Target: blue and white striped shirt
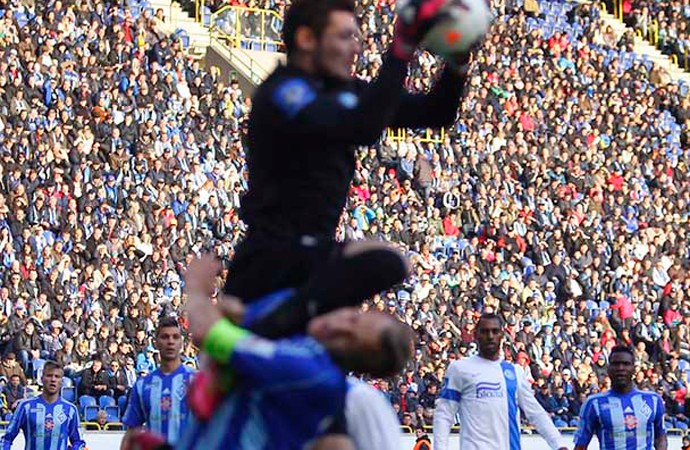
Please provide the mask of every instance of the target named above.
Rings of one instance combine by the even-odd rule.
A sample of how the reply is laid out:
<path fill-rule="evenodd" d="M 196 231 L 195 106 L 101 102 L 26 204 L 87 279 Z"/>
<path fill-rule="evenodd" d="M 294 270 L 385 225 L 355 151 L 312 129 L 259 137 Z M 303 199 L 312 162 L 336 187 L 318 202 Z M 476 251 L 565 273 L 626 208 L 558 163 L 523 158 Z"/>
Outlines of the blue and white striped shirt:
<path fill-rule="evenodd" d="M 145 424 L 147 428 L 164 436 L 167 442 L 174 445 L 178 440 L 188 421 L 189 415 L 189 410 L 186 399 L 187 388 L 195 371 L 182 364 L 174 371 L 166 375 L 158 369 L 137 381 L 132 389 L 123 419 L 123 423 L 129 427 L 137 427 Z"/>
<path fill-rule="evenodd" d="M 666 433 L 664 421 L 664 405 L 660 396 L 653 392 L 634 390 L 622 395 L 612 390 L 607 392 L 589 397 L 583 405 L 580 414 L 580 422 L 575 437 L 575 446 L 587 446 L 595 434 L 598 438 L 601 450 L 645 450 L 653 448 L 655 436 Z"/>
<path fill-rule="evenodd" d="M 43 397 L 39 396 L 21 402 L 18 406 L 5 434 L 2 438 L 2 450 L 10 450 L 13 442 L 21 429 L 24 433 L 26 450 L 67 450 L 69 441 L 72 450 L 84 450 L 85 444 L 80 428 L 80 421 L 77 406 L 60 398 L 51 404 L 46 402 Z"/>

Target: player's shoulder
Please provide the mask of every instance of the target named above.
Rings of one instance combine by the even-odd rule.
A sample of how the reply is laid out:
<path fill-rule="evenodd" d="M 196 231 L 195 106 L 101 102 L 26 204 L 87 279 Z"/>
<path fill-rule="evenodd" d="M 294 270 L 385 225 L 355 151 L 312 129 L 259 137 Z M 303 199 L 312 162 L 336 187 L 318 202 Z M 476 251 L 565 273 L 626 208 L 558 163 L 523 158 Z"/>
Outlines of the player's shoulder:
<path fill-rule="evenodd" d="M 365 400 L 377 401 L 378 399 L 386 400 L 382 393 L 369 384 L 354 377 L 347 377 L 347 398 L 349 403 L 351 399 L 356 401 Z"/>
<path fill-rule="evenodd" d="M 60 404 L 62 405 L 64 409 L 68 411 L 72 411 L 78 414 L 78 408 L 75 403 L 68 401 L 63 398 L 60 399 Z"/>
<path fill-rule="evenodd" d="M 472 371 L 477 367 L 478 361 L 476 356 L 472 356 L 466 358 L 454 360 L 448 367 L 447 372 L 449 373 L 453 372 L 454 373 L 460 374 Z"/>
<path fill-rule="evenodd" d="M 635 388 L 634 395 L 638 395 L 644 399 L 645 400 L 657 401 L 663 404 L 663 400 L 661 396 L 656 392 L 648 390 L 644 390 L 636 389 Z"/>
<path fill-rule="evenodd" d="M 599 404 L 605 402 L 609 401 L 608 400 L 611 396 L 610 392 L 606 391 L 608 392 L 603 392 L 595 394 L 590 395 L 585 399 L 584 406 Z"/>
<path fill-rule="evenodd" d="M 256 97 L 259 102 L 263 99 L 268 99 L 274 107 L 284 114 L 291 117 L 295 115 L 303 108 L 314 100 L 318 94 L 318 90 L 313 80 L 305 74 L 297 70 L 287 67 L 280 67 L 271 75 L 261 87 Z"/>

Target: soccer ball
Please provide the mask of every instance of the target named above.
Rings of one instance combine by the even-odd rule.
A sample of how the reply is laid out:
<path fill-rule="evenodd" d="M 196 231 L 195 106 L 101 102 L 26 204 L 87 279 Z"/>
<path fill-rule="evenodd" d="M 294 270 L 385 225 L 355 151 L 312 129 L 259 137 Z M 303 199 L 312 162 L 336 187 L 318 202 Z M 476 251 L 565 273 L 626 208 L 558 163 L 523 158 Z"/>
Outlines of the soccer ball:
<path fill-rule="evenodd" d="M 488 0 L 447 0 L 446 4 L 439 13 L 443 16 L 429 31 L 422 42 L 422 46 L 429 51 L 443 57 L 451 56 L 467 52 L 470 48 L 484 37 L 488 31 L 493 20 L 493 15 Z"/>

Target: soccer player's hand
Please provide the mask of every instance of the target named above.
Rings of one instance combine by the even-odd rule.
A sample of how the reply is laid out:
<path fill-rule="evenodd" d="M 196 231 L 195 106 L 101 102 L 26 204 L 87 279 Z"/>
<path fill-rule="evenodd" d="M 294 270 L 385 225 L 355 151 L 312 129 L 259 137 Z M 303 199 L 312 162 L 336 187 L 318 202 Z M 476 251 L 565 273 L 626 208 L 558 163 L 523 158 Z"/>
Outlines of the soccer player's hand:
<path fill-rule="evenodd" d="M 441 10 L 447 0 L 399 0 L 396 4 L 397 19 L 395 25 L 395 30 L 392 48 L 393 52 L 398 58 L 409 59 L 425 36 L 435 23 L 442 18 Z"/>
<path fill-rule="evenodd" d="M 210 297 L 215 289 L 216 276 L 221 268 L 220 262 L 215 257 L 207 254 L 193 260 L 189 265 L 185 274 L 185 292 L 188 298 L 185 306 L 188 312 L 189 324 L 189 331 L 195 344 L 200 346 L 208 332 L 215 323 L 223 318 L 219 309 L 210 301 Z"/>

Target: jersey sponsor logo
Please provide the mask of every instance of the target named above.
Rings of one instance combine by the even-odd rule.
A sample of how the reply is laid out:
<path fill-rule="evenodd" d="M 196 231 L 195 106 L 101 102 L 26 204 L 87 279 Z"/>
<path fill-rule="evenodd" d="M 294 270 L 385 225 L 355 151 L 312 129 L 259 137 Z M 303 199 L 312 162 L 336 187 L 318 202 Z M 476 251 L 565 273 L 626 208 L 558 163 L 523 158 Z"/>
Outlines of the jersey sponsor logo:
<path fill-rule="evenodd" d="M 359 101 L 357 95 L 351 92 L 345 92 L 339 93 L 338 98 L 338 102 L 344 107 L 348 109 L 353 109 L 357 106 Z"/>
<path fill-rule="evenodd" d="M 478 399 L 491 398 L 503 398 L 504 395 L 501 383 L 492 383 L 485 382 L 476 384 L 476 396 Z"/>
<path fill-rule="evenodd" d="M 275 103 L 288 117 L 293 118 L 306 106 L 316 98 L 316 92 L 304 79 L 294 78 L 285 81 L 276 88 L 273 94 L 273 99 Z"/>
<path fill-rule="evenodd" d="M 45 429 L 49 431 L 52 431 L 55 425 L 53 419 L 49 418 L 48 417 L 45 421 Z"/>
<path fill-rule="evenodd" d="M 160 407 L 162 411 L 168 411 L 172 408 L 172 404 L 171 400 L 169 396 L 162 396 L 160 402 Z"/>

